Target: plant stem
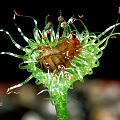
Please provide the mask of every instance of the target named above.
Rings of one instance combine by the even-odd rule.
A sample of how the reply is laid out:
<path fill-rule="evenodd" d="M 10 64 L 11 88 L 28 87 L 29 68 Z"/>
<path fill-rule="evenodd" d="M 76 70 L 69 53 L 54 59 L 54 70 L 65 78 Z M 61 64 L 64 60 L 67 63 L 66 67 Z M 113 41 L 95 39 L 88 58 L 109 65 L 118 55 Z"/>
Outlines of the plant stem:
<path fill-rule="evenodd" d="M 68 120 L 68 116 L 67 103 L 67 90 L 66 92 L 64 91 L 58 91 L 57 93 L 57 90 L 55 91 L 54 92 L 51 97 L 52 97 L 53 104 L 55 105 L 57 115 L 58 119 L 59 120 Z"/>
<path fill-rule="evenodd" d="M 55 106 L 58 119 L 59 120 L 68 120 L 68 116 L 67 105 L 66 101 L 62 102 L 64 101 L 57 103 Z"/>

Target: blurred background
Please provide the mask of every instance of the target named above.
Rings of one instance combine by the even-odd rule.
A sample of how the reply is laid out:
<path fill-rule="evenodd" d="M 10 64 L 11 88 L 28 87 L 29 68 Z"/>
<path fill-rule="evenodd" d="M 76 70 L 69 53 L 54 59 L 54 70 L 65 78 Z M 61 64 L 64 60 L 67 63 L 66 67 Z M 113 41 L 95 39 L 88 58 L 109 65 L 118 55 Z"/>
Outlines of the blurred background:
<path fill-rule="evenodd" d="M 105 50 L 103 55 L 100 59 L 100 66 L 93 69 L 93 74 L 85 77 L 85 83 L 75 82 L 73 90 L 69 90 L 68 105 L 70 120 L 120 120 L 120 72 L 119 74 L 120 62 L 119 54 L 120 46 L 120 38 L 119 36 L 115 39 L 111 38 Z M 85 24 L 90 32 L 101 32 L 116 22 L 118 18 L 118 8 L 120 4 L 119 0 L 98 0 L 76 0 L 72 1 L 68 0 L 48 0 L 36 1 L 38 0 L 31 1 L 25 0 L 23 1 L 5 0 L 0 2 L 0 29 L 4 29 L 10 32 L 14 39 L 18 43 L 22 46 L 26 46 L 27 44 L 21 36 L 14 24 L 13 17 L 13 10 L 15 10 L 19 13 L 24 15 L 28 15 L 34 17 L 38 22 L 38 27 L 42 30 L 44 26 L 45 16 L 50 14 L 50 19 L 53 23 L 56 29 L 58 22 L 57 20 L 60 13 L 59 12 L 61 9 L 65 20 L 68 20 L 71 16 L 75 14 L 84 15 L 82 19 Z M 20 92 L 20 94 L 16 94 L 12 93 L 8 95 L 6 93 L 7 88 L 8 88 L 25 80 L 30 74 L 25 70 L 21 70 L 17 67 L 22 60 L 6 55 L 0 55 L 0 66 L 1 70 L 0 75 L 1 76 L 0 83 L 0 120 L 57 120 L 55 110 L 51 103 L 49 99 L 49 93 L 45 92 L 37 96 L 37 93 L 43 89 L 44 89 L 44 85 L 37 86 L 34 82 L 34 78 L 31 82 L 20 88 L 15 90 L 16 92 Z M 24 53 L 16 48 L 12 43 L 9 38 L 6 34 L 1 32 L 0 35 L 0 51 L 7 51 L 12 52 L 18 54 L 24 55 Z M 33 32 L 34 24 L 32 20 L 25 18 L 17 17 L 16 21 L 18 25 L 22 30 L 25 35 L 29 38 L 33 38 Z M 78 30 L 82 30 L 81 25 L 77 24 Z M 120 33 L 120 27 L 117 27 L 115 31 Z"/>

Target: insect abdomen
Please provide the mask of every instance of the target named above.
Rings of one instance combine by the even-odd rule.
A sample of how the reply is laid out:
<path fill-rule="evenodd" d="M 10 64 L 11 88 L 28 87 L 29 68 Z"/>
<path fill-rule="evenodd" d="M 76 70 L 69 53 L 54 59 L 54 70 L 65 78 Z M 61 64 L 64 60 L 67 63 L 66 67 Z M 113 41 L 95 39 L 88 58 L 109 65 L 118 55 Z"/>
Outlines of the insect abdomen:
<path fill-rule="evenodd" d="M 57 70 L 59 71 L 62 66 L 62 70 L 63 68 L 67 68 L 70 67 L 71 60 L 73 60 L 75 55 L 79 53 L 80 53 L 81 46 L 79 41 L 78 39 L 76 40 L 75 38 L 71 39 L 65 38 L 61 38 L 60 41 L 59 41 L 57 46 L 53 47 L 47 47 L 43 50 L 42 57 L 40 56 L 38 56 L 37 60 L 38 62 L 36 63 L 36 67 L 43 70 L 43 72 L 48 72 L 49 69 L 49 72 L 54 72 L 52 71 Z"/>

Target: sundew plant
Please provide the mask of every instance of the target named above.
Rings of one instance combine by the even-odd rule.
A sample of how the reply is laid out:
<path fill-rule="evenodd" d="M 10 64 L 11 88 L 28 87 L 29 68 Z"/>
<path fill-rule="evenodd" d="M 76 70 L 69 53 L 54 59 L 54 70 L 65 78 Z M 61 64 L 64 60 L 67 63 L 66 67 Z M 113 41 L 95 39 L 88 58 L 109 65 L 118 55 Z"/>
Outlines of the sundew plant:
<path fill-rule="evenodd" d="M 58 119 L 59 120 L 68 120 L 67 103 L 68 90 L 73 88 L 73 83 L 78 80 L 84 83 L 84 79 L 83 79 L 85 75 L 91 75 L 93 72 L 92 68 L 100 66 L 99 65 L 99 58 L 103 55 L 103 51 L 107 45 L 108 43 L 109 38 L 118 34 L 120 33 L 114 33 L 114 30 L 116 26 L 120 25 L 120 23 L 116 22 L 115 24 L 111 26 L 101 33 L 97 34 L 93 32 L 89 32 L 87 28 L 81 19 L 83 16 L 78 15 L 74 15 L 67 21 L 66 22 L 60 10 L 60 15 L 58 18 L 58 26 L 56 32 L 55 32 L 52 21 L 48 21 L 48 19 L 50 15 L 47 15 L 45 21 L 45 25 L 42 31 L 38 29 L 38 25 L 36 19 L 30 16 L 27 16 L 19 14 L 15 11 L 14 10 L 14 15 L 13 19 L 18 31 L 24 39 L 28 44 L 26 47 L 23 47 L 17 43 L 19 41 L 15 41 L 8 31 L 1 29 L 0 30 L 2 32 L 6 33 L 10 38 L 14 45 L 19 49 L 25 52 L 25 54 L 23 55 L 19 55 L 14 53 L 8 52 L 0 52 L 0 54 L 5 54 L 18 58 L 19 58 L 23 61 L 19 64 L 19 69 L 25 69 L 32 74 L 23 82 L 17 85 L 8 88 L 7 93 L 11 93 L 14 89 L 22 86 L 28 82 L 33 78 L 37 78 L 36 79 L 35 83 L 38 85 L 43 84 L 46 88 L 39 93 L 39 94 L 45 91 L 48 91 L 53 105 L 55 106 Z M 21 29 L 18 26 L 15 21 L 15 20 L 17 16 L 32 19 L 35 25 L 34 30 L 33 28 L 34 39 L 29 38 L 25 36 Z M 83 25 L 84 31 L 78 31 L 79 26 L 78 23 Z M 75 24 L 76 20 L 77 22 L 77 27 Z M 110 33 L 107 35 L 108 31 Z"/>

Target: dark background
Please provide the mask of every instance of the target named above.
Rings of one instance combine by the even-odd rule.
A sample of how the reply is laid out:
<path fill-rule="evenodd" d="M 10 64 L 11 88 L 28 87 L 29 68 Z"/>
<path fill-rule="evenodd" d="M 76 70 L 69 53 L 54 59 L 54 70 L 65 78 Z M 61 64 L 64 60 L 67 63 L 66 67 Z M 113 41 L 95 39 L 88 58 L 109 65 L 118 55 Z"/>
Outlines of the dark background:
<path fill-rule="evenodd" d="M 11 35 L 12 35 L 16 42 L 23 46 L 26 46 L 27 44 L 21 36 L 17 30 L 17 29 L 14 24 L 13 19 L 13 12 L 14 8 L 18 13 L 25 15 L 28 15 L 33 17 L 38 21 L 38 25 L 41 30 L 43 29 L 45 17 L 48 14 L 50 14 L 54 25 L 57 26 L 57 19 L 59 15 L 59 10 L 62 10 L 64 18 L 67 20 L 74 14 L 84 15 L 83 21 L 91 33 L 92 32 L 101 32 L 103 31 L 111 25 L 115 23 L 118 17 L 118 8 L 120 4 L 119 0 L 87 0 L 37 0 L 31 1 L 23 0 L 25 1 L 19 0 L 14 1 L 10 0 L 5 0 L 1 2 L 0 3 L 0 28 L 9 31 Z M 120 77 L 119 73 L 120 74 L 119 70 L 120 66 L 120 57 L 119 59 L 120 51 L 120 39 L 119 37 L 116 39 L 110 39 L 108 45 L 104 51 L 104 53 L 100 60 L 101 65 L 97 68 L 93 68 L 94 72 L 91 76 L 86 76 L 89 78 L 102 78 L 119 79 Z M 13 81 L 17 80 L 22 81 L 27 78 L 30 74 L 25 70 L 20 70 L 18 67 L 19 63 L 23 61 L 22 60 L 6 55 L 0 55 L 0 69 L 1 81 Z M 12 43 L 10 39 L 6 34 L 1 32 L 0 35 L 0 51 L 7 51 L 12 52 L 18 54 L 23 54 L 24 56 L 24 52 L 21 51 L 16 48 Z M 33 30 L 34 24 L 32 20 L 18 17 L 16 21 L 18 25 L 22 30 L 25 35 L 29 38 L 33 38 Z M 115 31 L 120 32 L 119 27 Z M 79 25 L 76 26 L 79 28 Z"/>

